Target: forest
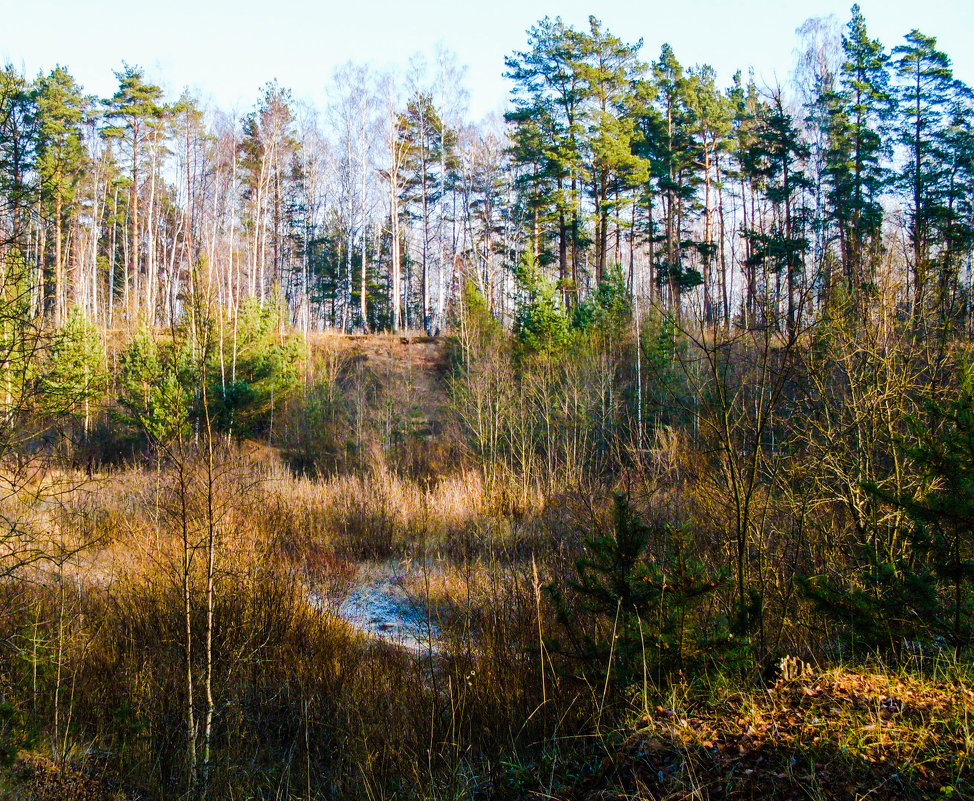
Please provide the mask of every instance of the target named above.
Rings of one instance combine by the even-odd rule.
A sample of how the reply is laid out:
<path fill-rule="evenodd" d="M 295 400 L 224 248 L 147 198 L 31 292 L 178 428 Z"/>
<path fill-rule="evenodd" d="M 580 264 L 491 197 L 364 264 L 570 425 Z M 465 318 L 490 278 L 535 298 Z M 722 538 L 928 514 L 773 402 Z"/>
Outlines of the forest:
<path fill-rule="evenodd" d="M 683 65 L 668 44 L 655 57 L 590 18 L 586 29 L 544 17 L 506 58 L 507 113 L 470 121 L 459 58 L 443 47 L 395 73 L 352 62 L 336 70 L 319 107 L 271 80 L 243 116 L 215 109 L 187 91 L 170 97 L 137 65 L 121 64 L 112 97 L 91 97 L 60 64 L 31 77 L 8 65 L 0 73 L 0 799 L 891 799 L 974 798 L 974 97 L 933 38 L 914 28 L 890 46 L 872 37 L 858 5 L 845 21 L 812 17 L 799 28 L 787 81 L 769 87 L 742 68 L 725 87 L 709 65 Z"/>

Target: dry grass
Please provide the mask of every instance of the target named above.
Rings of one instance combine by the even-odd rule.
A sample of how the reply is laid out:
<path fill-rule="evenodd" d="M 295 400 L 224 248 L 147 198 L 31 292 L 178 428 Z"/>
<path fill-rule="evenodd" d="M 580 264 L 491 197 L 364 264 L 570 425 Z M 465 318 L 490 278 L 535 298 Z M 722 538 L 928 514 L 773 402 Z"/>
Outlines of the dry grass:
<path fill-rule="evenodd" d="M 609 754 L 599 768 L 572 787 L 565 797 L 593 799 L 651 798 L 794 799 L 880 799 L 971 798 L 974 794 L 971 778 L 971 750 L 974 745 L 974 682 L 967 668 L 951 667 L 933 677 L 917 673 L 838 668 L 781 680 L 768 690 L 727 696 L 715 703 L 677 702 L 648 710 L 627 740 Z"/>
<path fill-rule="evenodd" d="M 472 531 L 486 527 L 503 528 L 495 499 L 488 491 L 478 470 L 463 470 L 447 475 L 434 482 L 419 481 L 407 478 L 383 465 L 376 465 L 366 472 L 319 479 L 300 477 L 282 472 L 265 481 L 259 489 L 261 504 L 276 520 L 276 527 L 293 535 L 285 538 L 292 543 L 313 536 L 316 545 L 330 547 L 346 555 L 366 559 L 380 559 L 424 551 L 439 551 L 455 547 Z"/>
<path fill-rule="evenodd" d="M 32 801 L 106 801 L 124 798 L 123 793 L 114 791 L 108 783 L 101 782 L 73 766 L 57 762 L 36 754 L 20 756 L 13 767 L 10 787 L 0 787 L 0 799 L 7 801 L 28 798 Z"/>
<path fill-rule="evenodd" d="M 580 492 L 549 496 L 524 492 L 518 481 L 484 484 L 479 472 L 460 469 L 434 479 L 411 477 L 377 460 L 365 471 L 322 478 L 298 477 L 286 470 L 272 448 L 249 446 L 247 452 L 223 454 L 215 467 L 214 497 L 217 525 L 215 696 L 218 706 L 211 798 L 363 798 L 862 799 L 969 797 L 974 681 L 959 667 L 933 678 L 881 669 L 833 670 L 783 680 L 768 690 L 711 690 L 707 701 L 678 685 L 667 700 L 640 705 L 637 722 L 620 730 L 614 709 L 603 715 L 602 693 L 569 678 L 543 644 L 557 625 L 541 586 L 568 575 L 586 527 L 605 516 L 605 504 Z M 18 500 L 35 525 L 86 547 L 57 569 L 35 572 L 30 590 L 2 584 L 0 684 L 22 720 L 38 720 L 34 749 L 8 777 L 7 797 L 109 798 L 122 787 L 129 797 L 176 797 L 185 786 L 182 732 L 185 691 L 181 581 L 182 539 L 176 477 L 171 469 L 120 470 L 70 488 L 44 509 Z M 406 561 L 401 587 L 427 609 L 443 634 L 436 653 L 415 655 L 369 640 L 309 599 L 309 592 L 338 599 L 354 584 L 364 561 Z M 200 549 L 205 539 L 206 472 L 194 463 L 185 472 L 190 548 Z M 195 680 L 201 682 L 203 553 L 192 562 Z M 679 445 L 661 441 L 660 466 Z"/>
<path fill-rule="evenodd" d="M 395 553 L 430 556 L 463 552 L 468 532 L 479 529 L 488 538 L 495 518 L 477 473 L 461 473 L 433 482 L 409 480 L 387 469 L 320 480 L 294 477 L 270 461 L 226 454 L 216 464 L 213 496 L 217 533 L 214 695 L 218 705 L 211 797 L 237 798 L 265 792 L 278 797 L 344 797 L 395 792 L 409 796 L 451 795 L 484 754 L 500 754 L 523 735 L 537 692 L 522 634 L 534 620 L 529 589 L 495 574 L 490 588 L 485 568 L 477 568 L 471 596 L 448 569 L 440 580 L 441 595 L 473 597 L 488 637 L 478 649 L 451 635 L 432 669 L 422 659 L 370 641 L 309 600 L 309 588 L 339 596 L 354 582 L 360 556 Z M 34 750 L 8 778 L 13 796 L 105 798 L 104 788 L 124 787 L 128 796 L 171 797 L 185 789 L 183 727 L 185 695 L 182 508 L 190 547 L 194 669 L 197 705 L 201 703 L 205 621 L 204 588 L 207 483 L 205 465 L 193 462 L 186 467 L 184 498 L 173 469 L 118 470 L 64 494 L 42 523 L 85 534 L 89 547 L 61 563 L 32 573 L 30 585 L 0 585 L 0 639 L 9 645 L 0 656 L 0 683 L 22 726 L 38 721 Z"/>

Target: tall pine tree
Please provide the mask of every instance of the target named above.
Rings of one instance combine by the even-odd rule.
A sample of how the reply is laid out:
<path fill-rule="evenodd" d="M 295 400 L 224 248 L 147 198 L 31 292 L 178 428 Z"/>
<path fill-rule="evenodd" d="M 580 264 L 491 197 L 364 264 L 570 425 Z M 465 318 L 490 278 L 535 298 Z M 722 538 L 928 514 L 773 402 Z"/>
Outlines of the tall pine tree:
<path fill-rule="evenodd" d="M 881 197 L 888 185 L 890 174 L 887 164 L 891 151 L 888 128 L 895 106 L 889 80 L 889 57 L 880 41 L 869 38 L 864 18 L 858 5 L 853 5 L 851 19 L 842 38 L 843 61 L 835 89 L 824 93 L 820 100 L 827 114 L 827 143 L 824 162 L 829 204 L 829 216 L 838 245 L 846 293 L 854 299 L 873 282 L 880 252 L 883 215 Z"/>

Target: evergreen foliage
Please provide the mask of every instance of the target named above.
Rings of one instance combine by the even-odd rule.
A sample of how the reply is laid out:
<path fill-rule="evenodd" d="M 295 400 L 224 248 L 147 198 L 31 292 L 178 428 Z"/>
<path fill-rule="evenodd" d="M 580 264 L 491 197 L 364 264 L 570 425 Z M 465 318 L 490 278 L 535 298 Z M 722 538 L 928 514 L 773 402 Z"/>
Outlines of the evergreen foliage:
<path fill-rule="evenodd" d="M 522 299 L 517 308 L 514 324 L 514 334 L 524 354 L 551 355 L 557 353 L 568 343 L 570 330 L 567 312 L 559 296 L 555 283 L 543 274 L 530 252 L 525 252 L 515 272 Z"/>
<path fill-rule="evenodd" d="M 883 210 L 880 200 L 892 177 L 887 162 L 891 152 L 888 130 L 895 107 L 889 72 L 889 56 L 880 42 L 869 38 L 864 18 L 858 5 L 853 5 L 851 19 L 842 40 L 843 61 L 838 78 L 838 86 L 825 92 L 820 101 L 825 108 L 827 136 L 824 171 L 830 205 L 829 213 L 839 245 L 845 286 L 848 297 L 855 298 L 864 286 L 872 282 L 880 247 L 879 239 L 883 220 Z"/>
<path fill-rule="evenodd" d="M 572 316 L 572 328 L 584 333 L 597 333 L 609 339 L 621 340 L 632 321 L 632 301 L 620 268 L 616 266 L 606 270 L 603 279 L 592 293 L 576 307 Z"/>
<path fill-rule="evenodd" d="M 73 309 L 69 314 L 65 323 L 56 333 L 49 350 L 47 363 L 41 377 L 43 397 L 52 412 L 68 413 L 77 419 L 83 420 L 87 432 L 92 403 L 100 399 L 108 390 L 108 378 L 104 346 L 97 327 L 78 309 Z"/>
<path fill-rule="evenodd" d="M 846 579 L 822 576 L 801 579 L 805 593 L 823 613 L 847 625 L 856 645 L 897 653 L 910 644 L 950 644 L 957 649 L 972 642 L 974 601 L 971 585 L 974 577 L 974 382 L 971 367 L 966 363 L 961 366 L 957 393 L 953 399 L 928 401 L 925 418 L 911 420 L 911 438 L 899 444 L 904 457 L 910 460 L 923 479 L 916 493 L 896 494 L 871 482 L 863 486 L 877 500 L 907 512 L 914 526 L 907 548 L 901 554 L 891 554 L 866 541 L 858 544 L 862 566 Z"/>
<path fill-rule="evenodd" d="M 599 685 L 606 681 L 620 689 L 649 680 L 664 685 L 679 671 L 695 672 L 730 656 L 729 645 L 733 642 L 726 628 L 726 620 L 715 614 L 709 617 L 702 608 L 727 579 L 723 574 L 711 574 L 692 549 L 690 528 L 686 525 L 647 525 L 637 516 L 624 495 L 616 494 L 611 527 L 585 539 L 585 553 L 575 563 L 575 576 L 562 584 L 550 584 L 547 589 L 556 606 L 566 639 L 552 645 L 571 656 L 583 676 Z"/>
<path fill-rule="evenodd" d="M 192 392 L 187 386 L 186 376 L 181 368 L 185 366 L 186 352 L 180 349 L 163 353 L 150 332 L 144 326 L 139 331 L 121 358 L 121 370 L 119 376 L 119 420 L 143 433 L 152 444 L 165 446 L 182 436 L 187 435 L 190 429 Z"/>
<path fill-rule="evenodd" d="M 273 426 L 273 414 L 283 408 L 287 393 L 296 385 L 301 354 L 298 340 L 285 332 L 282 307 L 276 296 L 263 303 L 251 298 L 244 304 L 231 339 L 224 338 L 225 345 L 233 347 L 233 352 L 224 354 L 221 361 L 211 356 L 209 368 L 211 392 L 214 398 L 210 411 L 219 430 L 241 436 L 252 435 Z"/>

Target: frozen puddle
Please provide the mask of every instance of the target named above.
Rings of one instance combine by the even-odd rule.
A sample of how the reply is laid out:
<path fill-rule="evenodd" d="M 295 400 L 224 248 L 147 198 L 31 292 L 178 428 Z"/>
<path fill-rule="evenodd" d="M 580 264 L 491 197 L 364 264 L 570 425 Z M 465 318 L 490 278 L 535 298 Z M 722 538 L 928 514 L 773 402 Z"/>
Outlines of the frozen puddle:
<path fill-rule="evenodd" d="M 435 623 L 429 619 L 423 606 L 408 596 L 399 585 L 395 576 L 383 571 L 377 575 L 367 576 L 365 580 L 355 585 L 337 607 L 337 614 L 357 629 L 372 637 L 397 646 L 414 653 L 436 652 L 438 648 L 439 631 Z"/>

